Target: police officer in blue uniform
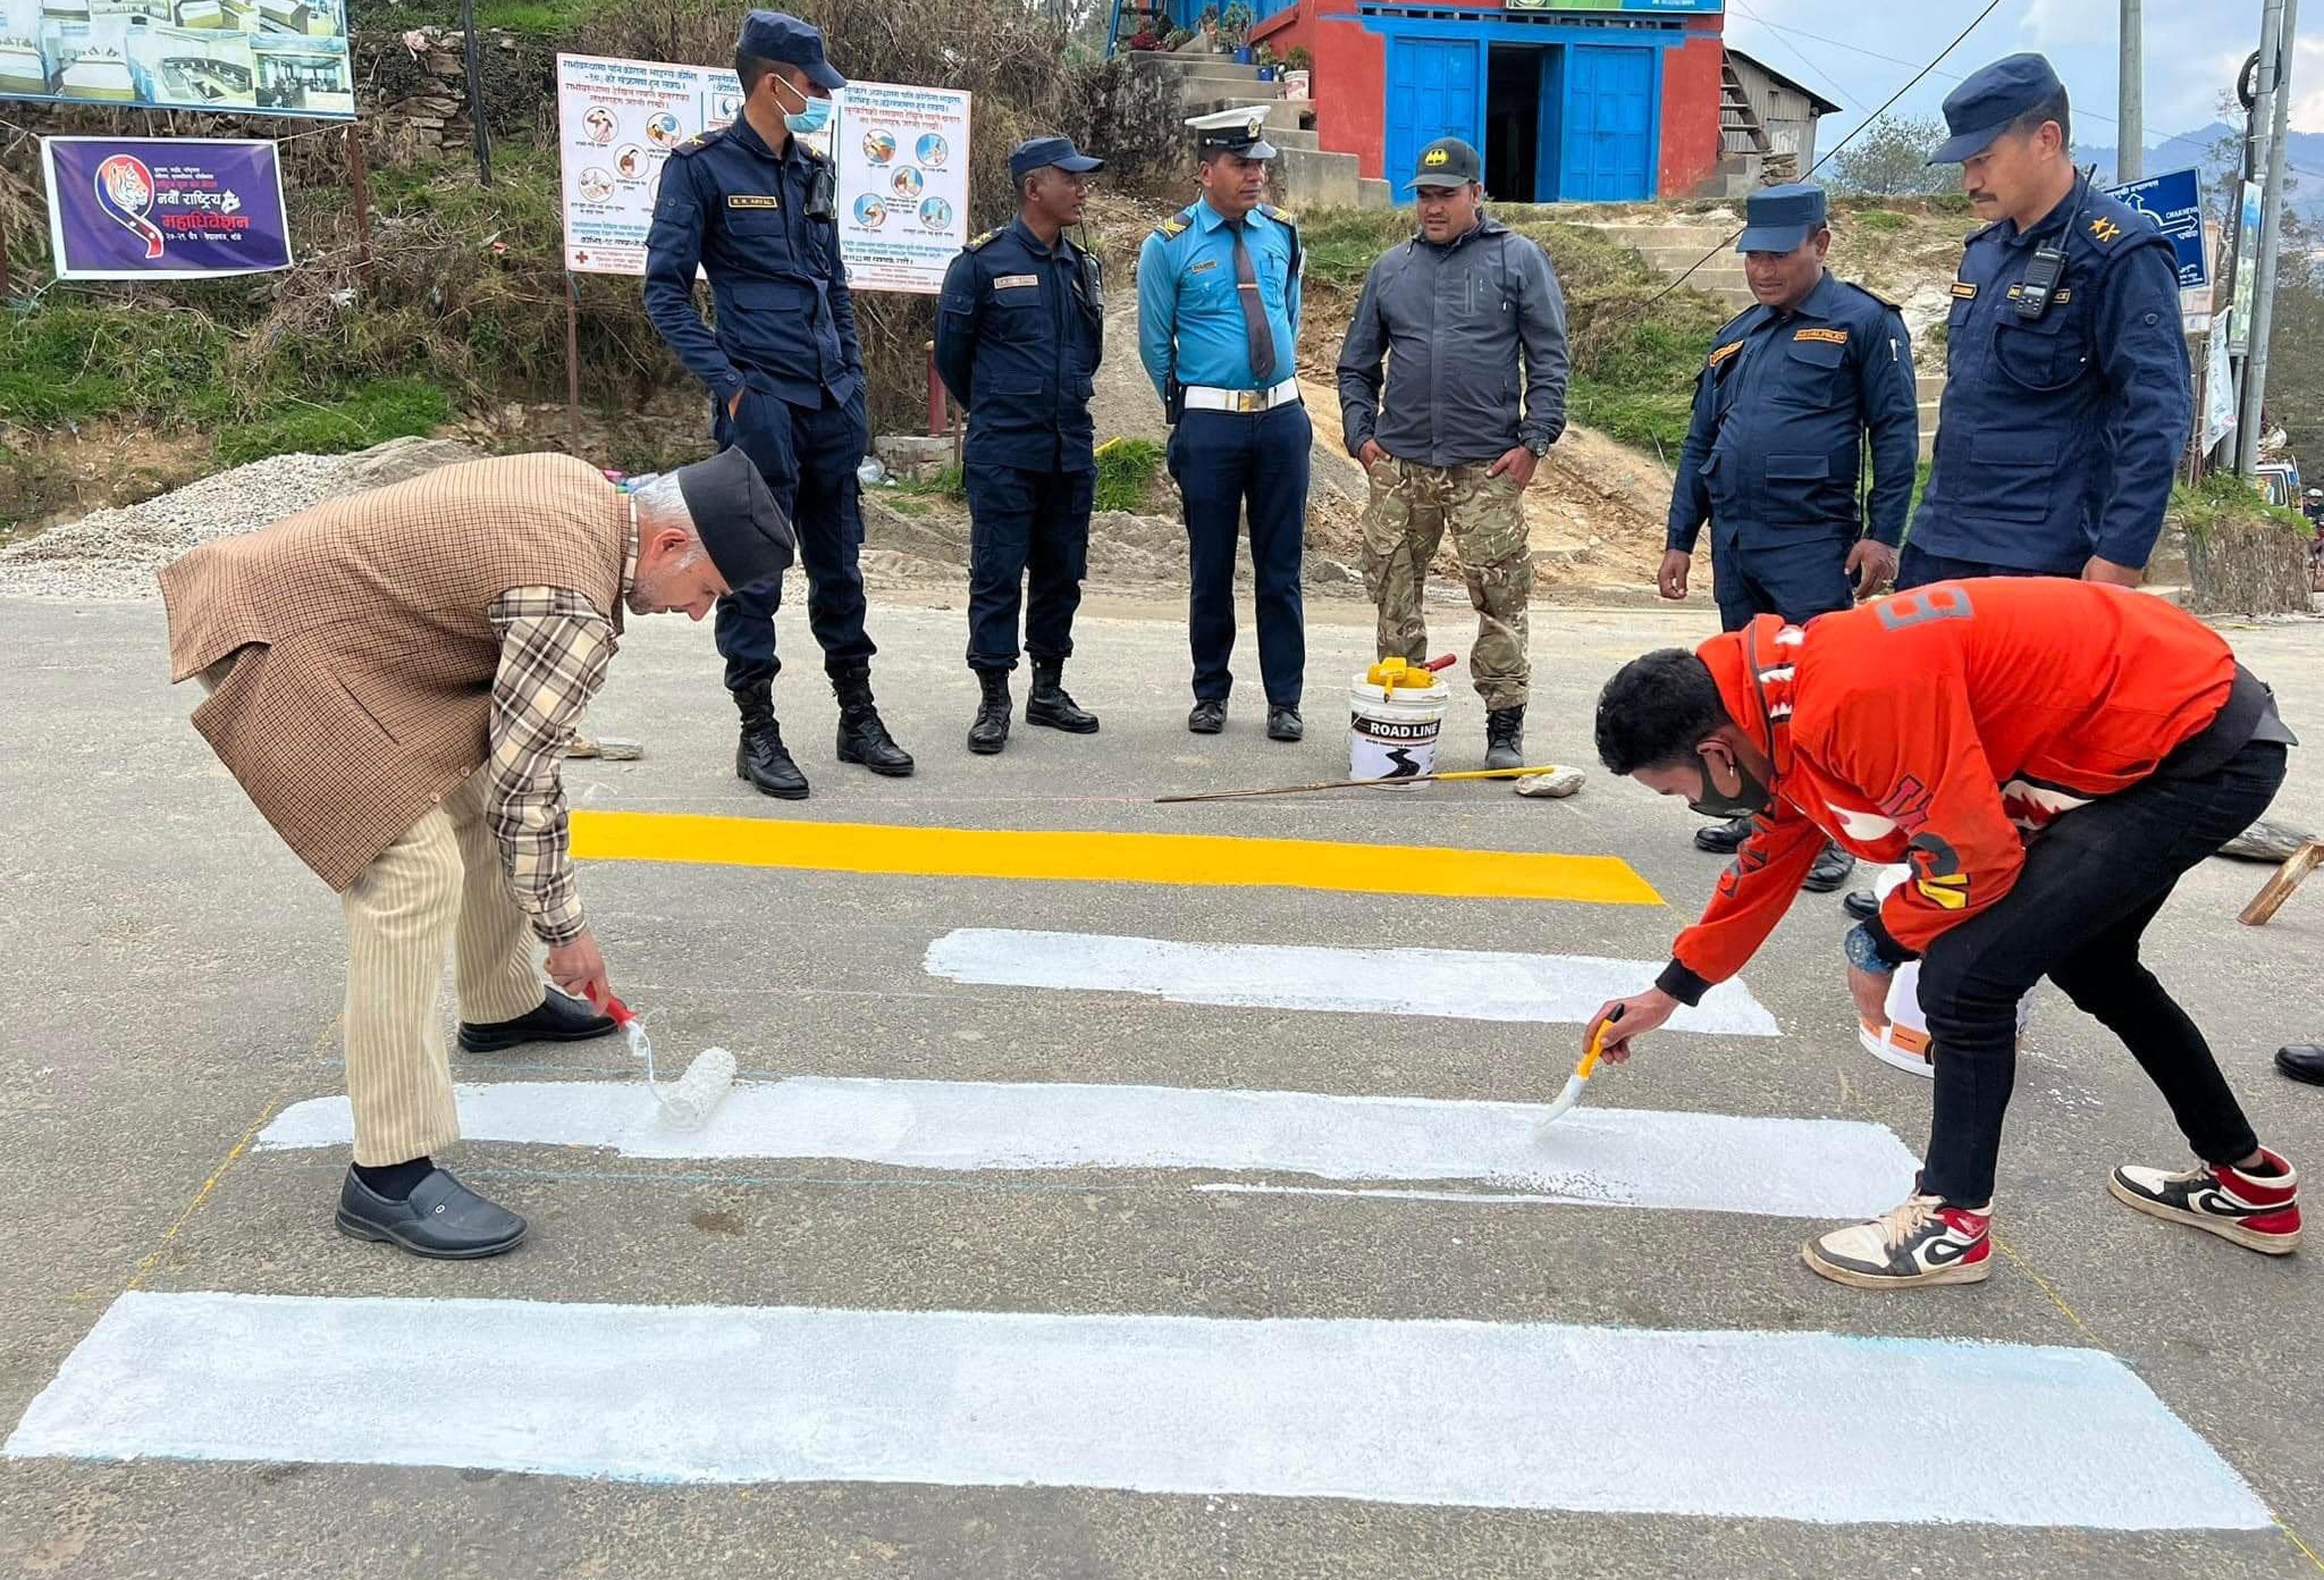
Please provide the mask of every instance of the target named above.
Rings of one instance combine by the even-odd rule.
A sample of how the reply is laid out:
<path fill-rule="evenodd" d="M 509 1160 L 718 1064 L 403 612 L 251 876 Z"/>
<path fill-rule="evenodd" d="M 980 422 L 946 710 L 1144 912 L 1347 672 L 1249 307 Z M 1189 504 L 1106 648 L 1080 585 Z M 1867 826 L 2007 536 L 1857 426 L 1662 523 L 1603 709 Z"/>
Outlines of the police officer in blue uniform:
<path fill-rule="evenodd" d="M 835 169 L 799 141 L 828 123 L 832 93 L 846 81 L 827 61 L 820 32 L 789 14 L 757 10 L 748 13 L 735 51 L 744 102 L 736 120 L 676 148 L 663 168 L 648 247 L 643 303 L 665 341 L 711 393 L 714 438 L 748 454 L 794 523 L 808 589 L 808 618 L 841 707 L 836 755 L 885 775 L 909 775 L 914 762 L 890 736 L 872 698 L 868 665 L 876 650 L 864 630 L 865 601 L 858 559 L 862 533 L 856 470 L 870 443 L 862 365 L 836 231 Z M 803 799 L 810 787 L 785 748 L 772 709 L 771 683 L 778 670 L 773 618 L 781 590 L 779 577 L 719 600 L 715 633 L 742 723 L 735 772 L 766 795 Z M 697 264 L 709 275 L 717 327 L 715 336 L 697 316 L 692 296 Z"/>
<path fill-rule="evenodd" d="M 1156 229 L 1142 245 L 1139 267 L 1140 356 L 1173 426 L 1167 460 L 1182 493 L 1190 547 L 1190 641 L 1194 702 L 1186 726 L 1197 735 L 1221 732 L 1233 680 L 1229 663 L 1235 639 L 1232 577 L 1239 522 L 1247 506 L 1256 591 L 1258 633 L 1270 739 L 1299 741 L 1305 644 L 1301 569 L 1312 431 L 1295 373 L 1303 257 L 1293 217 L 1260 201 L 1274 147 L 1263 141 L 1264 111 L 1229 110 L 1194 118 L 1202 198 Z"/>
<path fill-rule="evenodd" d="M 1100 259 L 1064 236 L 1065 226 L 1080 223 L 1093 174 L 1103 166 L 1060 135 L 1020 142 L 1008 162 L 1020 207 L 1015 222 L 972 240 L 948 269 L 940 297 L 935 355 L 937 370 L 953 398 L 969 410 L 964 479 L 973 518 L 967 661 L 983 693 L 967 739 L 971 752 L 988 754 L 1003 750 L 1010 721 L 1010 676 L 1018 661 L 1019 611 L 1028 568 L 1030 586 L 1024 639 L 1034 670 L 1026 722 L 1078 734 L 1095 733 L 1100 720 L 1076 705 L 1060 684 L 1084 577 L 1096 473 L 1089 402 L 1102 347 L 1103 303 Z"/>
<path fill-rule="evenodd" d="M 1972 208 L 1989 223 L 1968 241 L 1948 317 L 1948 382 L 1941 403 L 1933 467 L 1898 574 L 1899 587 L 1971 575 L 2050 574 L 2135 586 L 2159 533 L 2175 469 L 2192 424 L 2191 373 L 2181 328 L 2175 251 L 2151 219 L 2099 189 L 2071 166 L 2067 92 L 2042 55 L 2019 53 L 1978 71 L 1943 101 L 1950 137 L 1931 162 L 1960 162 Z"/>
<path fill-rule="evenodd" d="M 1738 630 L 1762 613 L 1799 624 L 1875 593 L 1895 574 L 1918 459 L 1917 401 L 1909 335 L 1895 305 L 1826 271 L 1830 238 L 1823 189 L 1804 183 L 1759 189 L 1748 199 L 1747 227 L 1736 243 L 1757 303 L 1719 330 L 1697 382 L 1692 424 L 1680 457 L 1658 586 L 1665 598 L 1684 598 L 1692 552 L 1706 516 L 1711 524 L 1713 590 L 1723 630 Z M 1804 881 L 1811 892 L 1830 892 L 1845 881 L 1855 861 L 1837 845 L 1828 845 Z M 1697 831 L 1698 848 L 1732 855 L 1754 827 L 1748 817 Z M 1866 435 L 1873 456 L 1868 505 L 1858 494 Z"/>
<path fill-rule="evenodd" d="M 1933 466 L 1896 574 L 1899 589 L 1968 577 L 2052 575 L 2135 587 L 2156 540 L 2193 414 L 2190 367 L 2181 328 L 2175 250 L 2150 218 L 2098 189 L 2071 164 L 2067 91 L 2043 56 L 2021 52 L 1978 70 L 1944 99 L 1950 137 L 1930 162 L 1961 162 L 1963 188 L 1986 226 L 1970 236 L 1952 290 L 1947 332 L 1948 380 L 1941 405 Z M 1877 894 L 1865 889 L 1846 897 L 1848 912 L 1860 919 L 1877 913 Z"/>

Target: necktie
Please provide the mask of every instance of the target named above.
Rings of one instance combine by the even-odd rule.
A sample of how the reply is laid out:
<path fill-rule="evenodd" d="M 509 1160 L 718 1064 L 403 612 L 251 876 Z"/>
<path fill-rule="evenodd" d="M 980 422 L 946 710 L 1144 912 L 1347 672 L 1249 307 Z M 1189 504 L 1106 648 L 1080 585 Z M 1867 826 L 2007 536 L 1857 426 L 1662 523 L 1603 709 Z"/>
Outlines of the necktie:
<path fill-rule="evenodd" d="M 1245 238 L 1245 222 L 1239 220 L 1231 222 L 1238 292 L 1246 328 L 1252 374 L 1261 388 L 1274 383 L 1276 358 L 1273 338 Z"/>

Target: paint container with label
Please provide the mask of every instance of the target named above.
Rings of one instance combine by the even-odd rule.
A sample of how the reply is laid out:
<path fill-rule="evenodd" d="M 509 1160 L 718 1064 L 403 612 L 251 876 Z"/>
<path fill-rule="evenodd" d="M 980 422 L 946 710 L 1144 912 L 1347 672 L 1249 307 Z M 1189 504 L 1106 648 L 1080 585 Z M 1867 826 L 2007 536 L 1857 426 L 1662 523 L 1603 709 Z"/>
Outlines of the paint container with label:
<path fill-rule="evenodd" d="M 1884 1063 L 1932 1079 L 1932 1038 L 1917 996 L 1919 961 L 1912 961 L 1899 966 L 1892 977 L 1886 1004 L 1888 1025 L 1877 1029 L 1859 1021 L 1859 1041 L 1868 1052 Z M 1875 881 L 1876 892 L 1883 901 L 1909 874 L 1909 867 L 1888 868 Z M 2032 1013 L 2032 996 L 2029 993 L 2017 1005 L 2018 1049 L 2022 1052 Z"/>
<path fill-rule="evenodd" d="M 1450 690 L 1432 671 L 1390 659 L 1353 678 L 1351 686 L 1350 780 L 1394 780 L 1434 772 L 1439 735 L 1450 699 Z"/>

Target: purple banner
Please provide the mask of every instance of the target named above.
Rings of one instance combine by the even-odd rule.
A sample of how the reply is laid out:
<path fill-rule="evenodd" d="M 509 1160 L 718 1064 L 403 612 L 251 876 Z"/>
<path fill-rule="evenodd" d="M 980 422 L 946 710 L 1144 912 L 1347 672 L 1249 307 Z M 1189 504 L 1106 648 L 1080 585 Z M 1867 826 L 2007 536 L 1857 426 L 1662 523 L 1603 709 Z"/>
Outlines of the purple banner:
<path fill-rule="evenodd" d="M 60 279 L 163 279 L 281 270 L 292 264 L 275 143 L 268 141 L 76 137 L 54 137 L 42 140 L 52 247 Z"/>

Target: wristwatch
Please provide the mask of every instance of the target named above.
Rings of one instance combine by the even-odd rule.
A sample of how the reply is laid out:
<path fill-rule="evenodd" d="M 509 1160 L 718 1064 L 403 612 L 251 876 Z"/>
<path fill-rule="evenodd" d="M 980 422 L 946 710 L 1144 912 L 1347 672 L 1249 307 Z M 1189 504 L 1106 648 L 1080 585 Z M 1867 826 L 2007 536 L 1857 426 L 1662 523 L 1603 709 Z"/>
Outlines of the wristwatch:
<path fill-rule="evenodd" d="M 1545 439 L 1537 443 L 1531 441 L 1521 441 L 1523 447 L 1538 460 L 1544 457 L 1551 447 L 1551 441 Z"/>
<path fill-rule="evenodd" d="M 1843 948 L 1847 960 L 1851 966 L 1877 975 L 1894 975 L 1895 966 L 1881 957 L 1877 946 L 1868 926 L 1859 922 L 1843 937 Z"/>

